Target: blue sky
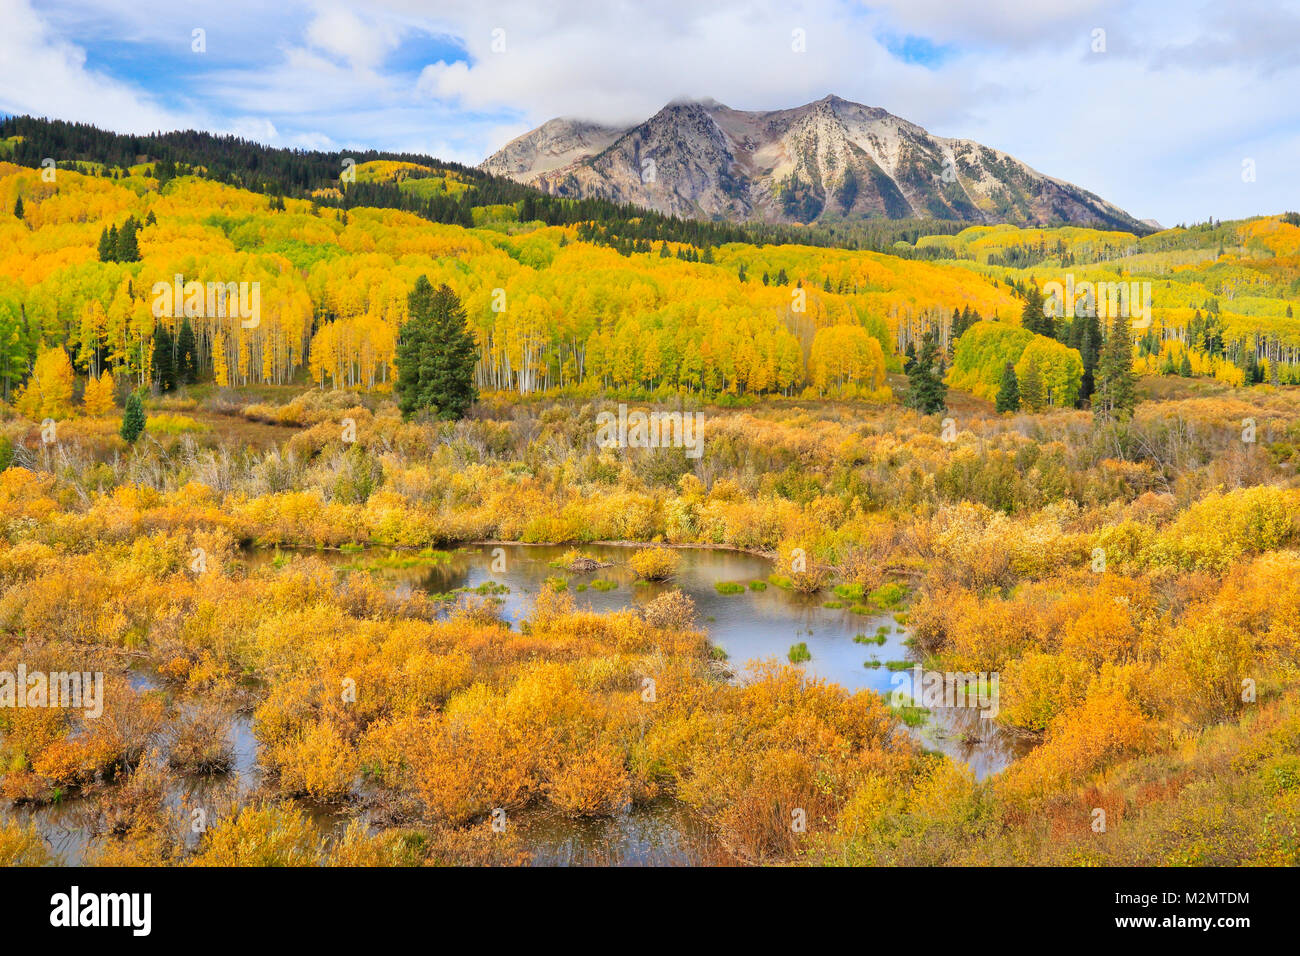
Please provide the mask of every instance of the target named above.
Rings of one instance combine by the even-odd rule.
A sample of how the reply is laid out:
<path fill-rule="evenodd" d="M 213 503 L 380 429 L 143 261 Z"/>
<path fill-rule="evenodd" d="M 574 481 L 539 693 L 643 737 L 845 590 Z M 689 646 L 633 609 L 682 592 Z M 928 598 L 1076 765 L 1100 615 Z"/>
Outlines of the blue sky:
<path fill-rule="evenodd" d="M 1149 0 L 881 0 L 874 2 L 775 0 L 605 0 L 442 0 L 381 0 L 371 3 L 228 0 L 178 5 L 160 0 L 0 0 L 0 111 L 53 116 L 128 131 L 199 127 L 284 146 L 410 150 L 475 164 L 512 137 L 558 114 L 631 124 L 678 96 L 711 97 L 739 109 L 772 109 L 799 105 L 829 93 L 890 110 L 941 135 L 970 138 L 1009 152 L 1045 173 L 1078 183 L 1137 215 L 1171 223 L 1300 209 L 1300 56 L 1300 1 L 1208 3 Z M 204 30 L 204 50 L 194 51 L 194 30 Z M 1254 180 L 1241 174 L 1253 162 Z"/>

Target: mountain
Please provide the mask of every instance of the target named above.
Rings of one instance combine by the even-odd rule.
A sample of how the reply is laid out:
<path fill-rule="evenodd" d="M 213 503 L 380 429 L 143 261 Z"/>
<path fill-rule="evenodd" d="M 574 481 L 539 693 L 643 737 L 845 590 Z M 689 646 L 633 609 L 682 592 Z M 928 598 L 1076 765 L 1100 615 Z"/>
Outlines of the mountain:
<path fill-rule="evenodd" d="M 580 120 L 556 118 L 512 141 L 481 164 L 480 168 L 491 174 L 506 176 L 521 181 L 535 175 L 551 172 L 603 151 L 627 130 Z"/>
<path fill-rule="evenodd" d="M 645 122 L 624 130 L 578 120 L 555 119 L 515 139 L 479 166 L 557 196 L 629 202 L 667 214 L 696 219 L 788 223 L 844 218 L 932 218 L 984 223 L 1097 225 L 1146 233 L 1150 227 L 1089 191 L 1041 173 L 1005 153 L 968 140 L 939 137 L 884 110 L 829 96 L 803 107 L 765 112 L 739 111 L 711 100 L 671 102 Z"/>

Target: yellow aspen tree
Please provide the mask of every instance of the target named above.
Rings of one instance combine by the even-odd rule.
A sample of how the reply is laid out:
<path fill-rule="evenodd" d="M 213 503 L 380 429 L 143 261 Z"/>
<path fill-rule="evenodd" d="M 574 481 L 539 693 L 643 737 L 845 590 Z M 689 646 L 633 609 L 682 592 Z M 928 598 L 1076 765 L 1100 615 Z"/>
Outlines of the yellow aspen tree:
<path fill-rule="evenodd" d="M 230 386 L 226 349 L 226 341 L 224 332 L 219 331 L 215 333 L 213 345 L 213 363 L 215 383 L 220 387 L 226 387 Z"/>
<path fill-rule="evenodd" d="M 72 409 L 72 399 L 75 376 L 65 349 L 55 347 L 40 354 L 33 367 L 32 375 L 24 386 L 14 405 L 21 413 L 34 420 L 45 418 L 59 418 L 68 416 Z"/>
<path fill-rule="evenodd" d="M 97 417 L 106 415 L 114 410 L 114 380 L 111 372 L 106 370 L 102 375 L 88 379 L 83 398 L 83 410 L 88 416 Z"/>

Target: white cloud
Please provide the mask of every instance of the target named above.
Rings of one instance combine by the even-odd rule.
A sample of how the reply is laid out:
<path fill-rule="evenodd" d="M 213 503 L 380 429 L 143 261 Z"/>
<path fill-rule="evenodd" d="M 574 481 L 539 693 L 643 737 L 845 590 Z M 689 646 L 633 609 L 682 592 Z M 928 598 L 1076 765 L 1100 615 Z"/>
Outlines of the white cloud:
<path fill-rule="evenodd" d="M 294 4 L 273 13 L 253 0 L 224 0 L 179 12 L 161 0 L 50 0 L 38 18 L 26 0 L 0 0 L 0 11 L 11 11 L 0 39 L 0 106 L 134 130 L 182 126 L 246 130 L 269 142 L 411 150 L 475 163 L 513 136 L 556 115 L 572 115 L 614 123 L 636 123 L 678 96 L 710 97 L 741 109 L 775 109 L 805 103 L 830 93 L 887 109 L 943 135 L 968 137 L 1004 150 L 1049 174 L 1075 182 L 1139 215 L 1174 222 L 1213 215 L 1222 218 L 1294 207 L 1295 141 L 1300 132 L 1300 98 L 1289 95 L 1300 77 L 1293 53 L 1300 31 L 1298 0 L 1242 0 L 1231 7 L 1191 6 L 1171 0 L 874 0 L 682 0 L 590 2 L 586 0 L 378 0 L 365 6 L 338 0 Z M 161 107 L 144 79 L 139 90 L 88 69 L 77 45 L 85 34 L 166 45 L 187 36 L 192 21 L 209 25 L 210 58 L 201 82 L 185 89 L 196 105 L 182 117 Z M 412 64 L 406 49 L 400 72 L 392 64 L 404 41 L 444 35 L 460 39 L 469 61 Z M 909 36 L 941 49 L 935 63 L 908 62 L 890 51 Z M 1246 190 L 1234 175 L 1242 157 L 1256 158 L 1260 178 Z M 1090 53 L 1092 30 L 1106 30 L 1106 53 Z M 806 36 L 806 53 L 790 49 L 794 30 Z"/>
<path fill-rule="evenodd" d="M 1300 26 L 1295 3 L 1238 5 L 1231 9 L 1128 0 L 1000 0 L 959 5 L 948 0 L 885 0 L 872 4 L 718 0 L 709 4 L 672 0 L 649 7 L 562 2 L 539 5 L 515 0 L 491 5 L 455 2 L 437 5 L 442 26 L 464 38 L 472 62 L 432 65 L 421 75 L 421 92 L 471 109 L 518 108 L 532 125 L 561 114 L 617 123 L 641 120 L 677 95 L 711 96 L 736 108 L 771 109 L 798 105 L 831 92 L 894 112 L 942 135 L 967 137 L 1004 150 L 1049 174 L 1075 182 L 1137 214 L 1170 221 L 1242 215 L 1293 207 L 1296 163 L 1280 146 L 1300 131 L 1300 99 L 1283 93 L 1300 79 L 1292 51 Z M 903 62 L 878 39 L 918 35 L 947 53 L 934 65 Z M 1257 154 L 1267 158 L 1254 189 L 1242 191 L 1227 159 Z M 485 154 L 505 142 L 511 129 L 484 129 Z M 806 32 L 807 53 L 792 54 L 789 35 L 796 27 Z M 505 30 L 505 51 L 491 49 L 493 27 Z M 1105 30 L 1105 53 L 1092 53 L 1094 30 Z M 409 14 L 426 5 L 394 0 L 393 7 Z"/>
<path fill-rule="evenodd" d="M 372 70 L 380 66 L 384 58 L 398 44 L 399 32 L 394 24 L 381 21 L 364 21 L 344 7 L 333 5 L 321 9 L 307 27 L 306 38 L 313 45 L 346 60 L 354 68 Z"/>
<path fill-rule="evenodd" d="M 0 109 L 14 114 L 27 112 L 72 121 L 92 122 L 116 130 L 140 133 L 189 125 L 185 119 L 153 103 L 147 95 L 86 67 L 85 51 L 71 42 L 52 33 L 26 0 L 0 0 Z"/>

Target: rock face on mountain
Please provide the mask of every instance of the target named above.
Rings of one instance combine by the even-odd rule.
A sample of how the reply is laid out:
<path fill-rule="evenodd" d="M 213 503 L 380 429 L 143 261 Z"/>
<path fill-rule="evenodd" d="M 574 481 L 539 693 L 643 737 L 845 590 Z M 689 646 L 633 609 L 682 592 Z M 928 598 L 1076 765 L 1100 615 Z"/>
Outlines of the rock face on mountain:
<path fill-rule="evenodd" d="M 833 218 L 943 218 L 982 223 L 1102 225 L 1111 228 L 1148 230 L 1129 214 L 1084 189 L 1040 173 L 1003 152 L 967 140 L 938 137 L 886 111 L 830 96 L 805 106 L 768 112 L 738 111 L 710 100 L 672 102 L 646 121 L 625 131 L 572 120 L 555 119 L 516 139 L 483 162 L 480 167 L 563 197 L 598 197 L 635 204 L 684 217 L 738 221 L 803 222 Z"/>
<path fill-rule="evenodd" d="M 566 166 L 603 151 L 624 133 L 624 129 L 578 120 L 556 118 L 512 141 L 479 165 L 484 171 L 522 181 Z"/>

